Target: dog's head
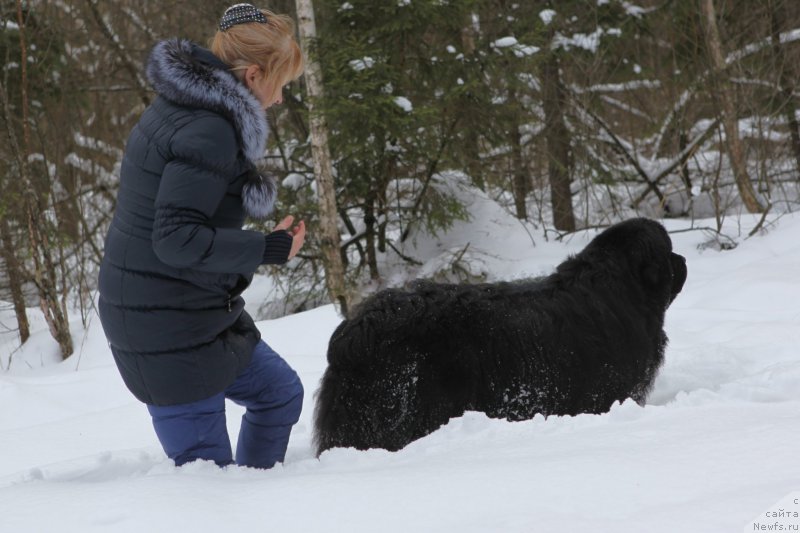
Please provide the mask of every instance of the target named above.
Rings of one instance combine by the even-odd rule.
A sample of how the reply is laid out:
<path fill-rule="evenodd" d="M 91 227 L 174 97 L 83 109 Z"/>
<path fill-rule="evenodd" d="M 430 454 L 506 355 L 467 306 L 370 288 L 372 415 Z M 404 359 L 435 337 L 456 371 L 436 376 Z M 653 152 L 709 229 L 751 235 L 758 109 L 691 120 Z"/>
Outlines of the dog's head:
<path fill-rule="evenodd" d="M 637 280 L 646 291 L 668 306 L 681 291 L 686 280 L 688 271 L 684 257 L 672 251 L 672 242 L 667 232 L 661 224 L 645 218 L 635 218 L 614 225 L 605 230 L 594 239 L 578 257 L 585 254 L 595 260 L 601 257 L 607 268 L 609 264 L 620 272 Z"/>

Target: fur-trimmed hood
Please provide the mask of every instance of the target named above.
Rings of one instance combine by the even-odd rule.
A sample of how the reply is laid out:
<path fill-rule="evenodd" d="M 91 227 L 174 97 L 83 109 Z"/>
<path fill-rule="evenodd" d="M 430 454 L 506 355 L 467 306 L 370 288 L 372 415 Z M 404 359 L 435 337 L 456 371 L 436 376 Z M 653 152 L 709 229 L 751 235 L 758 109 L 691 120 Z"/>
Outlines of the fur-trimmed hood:
<path fill-rule="evenodd" d="M 147 79 L 158 94 L 178 105 L 195 108 L 207 109 L 226 117 L 234 126 L 243 154 L 253 166 L 242 193 L 245 210 L 252 217 L 263 218 L 269 214 L 275 199 L 277 187 L 274 178 L 264 175 L 257 171 L 259 161 L 263 158 L 269 130 L 266 114 L 257 98 L 228 70 L 229 66 L 211 52 L 188 40 L 174 38 L 157 43 L 151 51 L 146 68 Z"/>

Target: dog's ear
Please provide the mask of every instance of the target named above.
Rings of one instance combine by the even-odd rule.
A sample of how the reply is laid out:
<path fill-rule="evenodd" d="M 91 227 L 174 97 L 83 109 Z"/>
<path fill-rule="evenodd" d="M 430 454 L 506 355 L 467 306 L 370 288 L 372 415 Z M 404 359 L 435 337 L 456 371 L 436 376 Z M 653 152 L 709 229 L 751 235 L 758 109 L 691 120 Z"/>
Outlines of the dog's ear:
<path fill-rule="evenodd" d="M 664 273 L 664 267 L 661 263 L 646 262 L 641 269 L 641 277 L 646 286 L 650 288 L 657 288 L 663 285 Z"/>
<path fill-rule="evenodd" d="M 635 241 L 633 245 L 629 245 L 627 252 L 631 266 L 639 275 L 641 282 L 647 289 L 656 290 L 663 289 L 669 278 L 669 267 L 667 257 L 668 251 L 661 249 L 657 240 L 652 238 L 649 234 L 643 234 Z"/>

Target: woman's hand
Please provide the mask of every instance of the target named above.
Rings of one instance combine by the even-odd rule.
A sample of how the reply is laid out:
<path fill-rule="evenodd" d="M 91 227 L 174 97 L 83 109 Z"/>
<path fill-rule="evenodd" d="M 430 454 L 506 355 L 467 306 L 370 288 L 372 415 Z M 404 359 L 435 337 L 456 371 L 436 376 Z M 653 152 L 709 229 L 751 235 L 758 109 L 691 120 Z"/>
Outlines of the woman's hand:
<path fill-rule="evenodd" d="M 278 225 L 276 225 L 273 231 L 284 230 L 288 232 L 293 238 L 292 244 L 288 258 L 291 259 L 296 255 L 303 246 L 306 232 L 304 221 L 301 220 L 296 226 L 292 227 L 292 224 L 294 220 L 293 216 L 289 215 L 282 220 Z"/>

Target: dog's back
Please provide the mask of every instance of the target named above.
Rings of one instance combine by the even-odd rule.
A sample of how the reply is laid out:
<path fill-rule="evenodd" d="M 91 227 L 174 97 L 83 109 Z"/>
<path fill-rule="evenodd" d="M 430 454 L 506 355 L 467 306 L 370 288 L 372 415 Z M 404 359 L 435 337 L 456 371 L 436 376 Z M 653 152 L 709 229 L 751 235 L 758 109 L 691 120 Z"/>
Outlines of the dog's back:
<path fill-rule="evenodd" d="M 334 331 L 328 346 L 328 365 L 317 393 L 315 417 L 315 442 L 318 453 L 333 447 L 380 448 L 395 450 L 426 434 L 469 409 L 485 410 L 496 416 L 507 416 L 498 408 L 488 408 L 480 386 L 491 376 L 506 370 L 513 374 L 524 374 L 526 361 L 519 358 L 501 365 L 495 360 L 506 351 L 496 337 L 501 329 L 529 331 L 523 305 L 538 302 L 540 306 L 547 302 L 551 284 L 547 282 L 534 283 L 528 282 L 463 285 L 419 281 L 404 289 L 391 289 L 379 292 L 366 300 Z M 513 344 L 519 337 L 519 332 L 503 335 Z M 504 387 L 502 377 L 493 378 L 498 387 Z"/>

